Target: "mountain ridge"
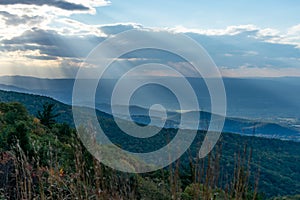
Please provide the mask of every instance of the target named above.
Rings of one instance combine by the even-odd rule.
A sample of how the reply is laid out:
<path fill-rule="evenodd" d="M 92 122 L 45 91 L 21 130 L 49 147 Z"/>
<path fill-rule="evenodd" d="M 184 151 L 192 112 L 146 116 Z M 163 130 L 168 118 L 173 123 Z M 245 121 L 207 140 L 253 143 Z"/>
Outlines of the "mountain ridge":
<path fill-rule="evenodd" d="M 300 135 L 298 130 L 292 127 L 283 126 L 275 123 L 265 122 L 246 119 L 240 118 L 234 118 L 226 117 L 224 126 L 223 131 L 237 134 L 254 136 L 271 138 L 275 138 L 279 139 L 288 140 L 300 141 Z M 150 121 L 149 115 L 149 110 L 146 108 L 138 106 L 129 106 L 131 116 L 126 116 L 121 113 L 116 113 L 116 117 L 118 117 L 124 120 L 132 120 L 136 123 L 143 125 L 148 125 Z M 168 111 L 168 116 L 172 116 L 167 118 L 164 128 L 179 128 L 180 119 L 180 115 L 191 115 L 187 117 L 190 121 L 194 120 L 198 120 L 193 117 L 196 111 L 191 111 L 183 113 L 172 111 Z M 199 125 L 198 130 L 207 130 L 207 124 L 210 120 L 211 116 L 211 113 L 204 111 L 200 111 Z M 98 105 L 99 115 L 108 114 L 105 116 L 112 115 L 110 105 L 106 104 L 101 104 L 101 106 Z M 73 125 L 73 121 L 67 120 L 65 119 L 72 118 L 72 113 L 71 106 L 67 104 L 60 102 L 64 105 L 63 108 L 64 110 L 68 110 L 68 116 L 63 116 L 63 121 Z M 128 109 L 128 107 L 121 105 L 117 105 L 124 109 Z M 46 97 L 52 99 L 49 101 L 59 101 L 50 97 Z M 180 127 L 180 128 L 185 129 L 189 129 L 188 125 L 187 127 Z M 0 91 L 1 96 L 4 96 L 3 92 Z M 21 94 L 27 95 L 27 93 L 22 92 Z M 37 113 L 36 109 L 32 114 Z M 157 125 L 155 122 L 151 125 Z M 22 102 L 22 98 L 18 100 Z M 35 94 L 28 94 L 31 95 L 37 95 Z M 0 97 L 3 101 L 4 99 Z M 39 103 L 41 108 L 41 103 Z M 160 120 L 156 118 L 158 121 Z M 31 110 L 30 108 L 27 109 Z"/>
<path fill-rule="evenodd" d="M 236 149 L 239 148 L 245 144 L 253 148 L 253 158 L 256 162 L 260 161 L 261 171 L 261 176 L 260 189 L 265 192 L 268 197 L 280 195 L 291 195 L 299 193 L 299 168 L 294 160 L 299 159 L 299 143 L 297 142 L 248 136 L 228 133 L 223 132 L 220 140 L 223 146 L 222 166 L 225 168 L 231 169 L 234 162 L 233 156 Z M 73 124 L 71 106 L 58 102 L 52 98 L 13 92 L 0 91 L 0 101 L 12 102 L 13 101 L 23 103 L 32 115 L 36 116 L 38 110 L 42 110 L 44 103 L 53 103 L 56 105 L 54 111 L 61 114 L 56 120 L 61 123 L 69 123 Z M 144 149 L 151 149 L 164 144 L 164 141 L 157 139 L 153 140 L 154 143 L 147 144 L 140 147 L 131 139 L 129 139 L 117 129 L 117 126 L 113 122 L 112 116 L 99 111 L 98 113 L 100 121 L 106 130 L 108 135 L 112 142 L 125 148 L 129 148 L 128 150 L 136 149 L 138 151 Z M 198 151 L 194 145 L 201 141 L 202 137 L 201 131 L 199 131 L 191 148 L 193 152 Z M 162 132 L 173 134 L 176 129 L 163 129 Z M 182 162 L 184 163 L 188 163 L 186 155 L 183 155 Z M 189 130 L 183 130 L 189 133 Z"/>

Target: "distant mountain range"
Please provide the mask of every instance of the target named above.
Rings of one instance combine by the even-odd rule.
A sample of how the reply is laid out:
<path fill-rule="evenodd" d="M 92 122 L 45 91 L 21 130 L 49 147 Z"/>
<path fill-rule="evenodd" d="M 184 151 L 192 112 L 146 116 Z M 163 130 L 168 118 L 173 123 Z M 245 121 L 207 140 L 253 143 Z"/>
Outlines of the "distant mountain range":
<path fill-rule="evenodd" d="M 292 126 L 282 125 L 274 123 L 239 118 L 227 117 L 225 119 L 225 123 L 223 128 L 223 132 L 237 133 L 238 134 L 255 136 L 271 138 L 300 141 L 300 131 L 296 128 Z M 199 130 L 206 130 L 211 119 L 211 113 L 207 112 L 201 111 L 197 113 L 197 111 L 191 111 L 182 113 L 180 112 L 172 111 L 167 113 L 167 118 L 165 123 L 164 128 L 174 128 L 189 129 L 189 123 L 193 123 L 197 118 L 195 117 L 199 115 L 200 112 L 199 125 Z M 127 120 L 132 120 L 139 124 L 146 125 L 150 123 L 159 126 L 161 119 L 159 116 L 164 116 L 160 111 L 156 110 L 156 115 L 151 120 L 149 116 L 149 110 L 138 106 L 130 106 L 129 109 L 131 115 L 129 116 L 125 115 L 121 113 L 114 113 L 118 117 Z M 111 114 L 110 107 L 111 106 L 103 104 L 99 107 L 103 108 L 101 110 L 107 112 L 105 113 Z M 180 126 L 180 120 L 183 115 L 188 122 L 185 126 Z M 118 110 L 127 109 L 129 108 L 125 106 L 118 106 L 123 108 Z M 224 117 L 215 115 L 216 119 L 220 119 Z"/>
<path fill-rule="evenodd" d="M 226 91 L 227 101 L 227 116 L 232 117 L 258 119 L 262 119 L 265 121 L 272 121 L 284 123 L 291 123 L 294 125 L 300 125 L 300 112 L 296 112 L 300 110 L 300 78 L 286 77 L 280 78 L 250 78 L 246 79 L 228 78 L 224 78 L 224 83 Z M 67 104 L 71 104 L 72 100 L 72 92 L 74 83 L 74 79 L 43 79 L 31 77 L 13 76 L 0 77 L 0 89 L 28 93 L 37 94 L 51 97 Z M 167 95 L 166 88 L 152 87 L 147 87 L 144 92 L 138 92 L 131 105 L 136 105 L 144 107 L 148 107 L 154 100 L 158 100 L 165 105 L 169 106 L 170 111 L 178 109 L 172 95 Z M 210 97 L 204 81 L 198 78 L 188 78 L 197 95 L 199 100 L 199 107 L 204 111 L 210 111 Z M 110 104 L 112 90 L 116 82 L 114 79 L 105 79 L 100 82 L 95 98 L 98 104 Z M 176 86 L 180 87 L 176 78 L 170 78 L 162 77 L 168 79 Z M 155 96 L 164 98 L 155 99 Z M 88 88 L 84 88 L 88 94 Z"/>
<path fill-rule="evenodd" d="M 300 131 L 292 126 L 273 123 L 239 118 L 227 117 L 225 119 L 225 124 L 223 128 L 223 132 L 229 132 L 243 135 L 247 135 L 288 140 L 300 141 Z M 63 115 L 59 115 L 59 121 L 68 123 L 69 124 L 73 124 L 72 115 L 72 107 L 54 100 L 54 99 L 19 93 L 0 91 L 0 101 L 5 102 L 16 101 L 23 103 L 31 113 L 31 114 L 36 115 L 38 108 L 42 108 L 43 103 L 48 102 L 56 103 L 58 111 Z M 206 130 L 212 114 L 208 112 L 201 111 L 199 119 L 195 118 L 198 111 L 181 112 L 175 111 L 168 111 L 166 121 L 163 128 L 176 128 L 189 129 L 189 125 L 184 126 L 180 126 L 180 118 L 184 115 L 189 122 L 193 122 L 195 120 L 199 120 L 199 130 Z M 141 125 L 145 125 L 150 124 L 149 109 L 138 106 L 133 106 L 127 107 L 120 105 L 121 109 L 129 109 L 131 115 L 127 116 L 122 113 L 115 113 L 115 116 L 124 120 L 131 120 Z M 97 105 L 99 111 L 97 112 L 99 116 L 103 116 L 107 118 L 112 118 L 110 105 L 102 103 Z M 160 110 L 156 110 L 155 115 L 151 122 L 152 125 L 159 126 L 162 114 Z M 7 89 L 17 89 L 14 87 L 7 87 Z M 218 116 L 215 118 L 220 118 L 223 116 Z"/>
<path fill-rule="evenodd" d="M 224 78 L 224 82 L 227 98 L 227 119 L 224 127 L 224 131 L 243 134 L 253 134 L 268 137 L 274 137 L 284 139 L 294 139 L 299 137 L 300 127 L 300 109 L 300 78 L 288 77 L 280 78 L 250 78 L 246 79 Z M 14 76 L 4 76 L 0 78 L 0 89 L 8 91 L 13 91 L 46 96 L 51 97 L 61 102 L 71 105 L 74 79 L 44 79 L 32 77 Z M 164 125 L 167 127 L 177 127 L 179 122 L 178 103 L 174 97 L 169 91 L 162 87 L 154 86 L 148 86 L 136 93 L 130 106 L 132 118 L 138 123 L 145 124 L 149 123 L 148 108 L 154 103 L 159 103 L 165 106 L 169 110 L 167 123 Z M 102 79 L 99 83 L 95 97 L 97 110 L 98 109 L 111 115 L 110 102 L 112 92 L 117 80 L 111 79 Z M 210 97 L 203 79 L 195 78 L 187 78 L 196 92 L 201 110 L 201 115 L 206 112 L 210 113 Z M 84 106 L 91 106 L 89 102 L 83 98 L 90 95 L 89 88 L 84 88 L 81 103 Z M 179 81 L 175 78 L 168 77 L 169 81 L 180 87 Z M 189 115 L 191 120 L 194 120 L 193 113 L 200 111 L 191 111 L 179 114 Z M 206 125 L 200 122 L 200 128 L 203 129 Z M 128 116 L 123 116 L 119 113 L 124 119 L 128 119 Z M 88 83 L 92 80 L 84 80 Z M 182 127 L 187 129 L 190 127 Z"/>

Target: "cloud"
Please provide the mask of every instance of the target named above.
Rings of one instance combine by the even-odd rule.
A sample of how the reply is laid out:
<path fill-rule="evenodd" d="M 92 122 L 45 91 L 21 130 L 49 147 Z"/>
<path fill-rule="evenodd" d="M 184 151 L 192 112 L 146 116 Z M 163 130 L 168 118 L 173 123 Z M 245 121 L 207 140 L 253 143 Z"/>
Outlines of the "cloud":
<path fill-rule="evenodd" d="M 96 12 L 95 7 L 106 6 L 110 4 L 110 2 L 106 0 L 0 0 L 0 10 L 5 11 L 11 14 L 22 16 L 22 15 L 35 16 L 49 16 L 49 15 L 57 17 L 60 16 L 69 16 L 75 13 L 84 13 L 95 14 Z"/>
<path fill-rule="evenodd" d="M 92 35 L 88 35 L 84 37 L 63 35 L 59 34 L 52 30 L 33 29 L 25 32 L 20 36 L 16 37 L 9 40 L 2 40 L 2 47 L 0 50 L 7 51 L 38 50 L 41 54 L 50 56 L 59 57 L 69 57 L 82 58 L 86 56 L 92 49 L 104 39 L 100 37 Z"/>
<path fill-rule="evenodd" d="M 11 73 L 38 76 L 62 76 L 61 71 L 65 71 L 64 76 L 68 76 L 69 71 L 73 76 L 75 71 L 70 68 L 78 69 L 78 64 L 74 65 L 75 61 L 83 58 L 99 43 L 107 36 L 99 29 L 99 26 L 88 25 L 69 18 L 70 15 L 80 13 L 93 14 L 97 13 L 95 7 L 106 6 L 111 3 L 106 0 L 2 0 L 0 3 L 0 56 L 1 74 L 6 74 L 11 75 Z"/>
<path fill-rule="evenodd" d="M 26 56 L 27 58 L 39 60 L 56 60 L 59 58 L 52 56 L 37 56 L 30 55 Z"/>
<path fill-rule="evenodd" d="M 111 5 L 109 0 L 0 0 L 0 51 L 1 65 L 13 66 L 12 62 L 19 66 L 38 66 L 51 68 L 53 66 L 69 69 L 79 67 L 79 61 L 85 57 L 93 48 L 106 38 L 127 30 L 168 31 L 174 33 L 185 33 L 204 47 L 225 75 L 232 76 L 251 76 L 257 74 L 257 76 L 269 76 L 290 75 L 299 75 L 298 71 L 300 64 L 300 24 L 291 27 L 285 32 L 268 27 L 264 28 L 258 27 L 252 24 L 229 26 L 222 29 L 192 29 L 181 26 L 170 28 L 153 27 L 148 28 L 136 23 L 124 23 L 91 25 L 72 19 L 72 14 L 96 14 L 96 7 Z M 123 56 L 119 60 L 135 64 L 141 64 L 147 62 L 158 62 L 171 65 L 180 69 L 186 68 L 185 63 L 172 55 L 167 55 L 161 52 L 150 51 L 139 53 L 135 52 Z"/>
<path fill-rule="evenodd" d="M 236 34 L 222 35 L 210 35 L 188 32 L 186 34 L 196 40 L 199 44 L 203 46 L 210 55 L 218 66 L 224 66 L 232 68 L 238 68 L 246 63 L 250 63 L 255 66 L 263 67 L 268 66 L 275 66 L 279 68 L 284 68 L 291 67 L 296 68 L 300 66 L 300 63 L 298 59 L 300 54 L 300 49 L 295 44 L 291 44 L 287 42 L 279 41 L 281 42 L 272 42 L 270 38 L 274 39 L 278 37 L 278 36 L 271 37 L 271 33 L 267 34 L 265 32 L 264 37 L 257 35 L 262 32 L 258 30 L 247 29 L 243 32 L 240 32 Z M 282 41 L 284 39 L 280 37 Z"/>
<path fill-rule="evenodd" d="M 42 6 L 45 5 L 56 7 L 65 10 L 89 10 L 89 8 L 81 4 L 72 3 L 67 1 L 59 0 L 1 0 L 0 3 L 0 5 L 13 5 L 17 4 L 32 5 Z"/>
<path fill-rule="evenodd" d="M 193 29 L 187 28 L 183 26 L 178 26 L 174 28 L 167 28 L 166 30 L 175 32 L 176 33 L 194 33 L 204 35 L 214 36 L 231 35 L 235 35 L 246 32 L 256 31 L 257 29 L 258 28 L 254 25 L 248 24 L 250 25 L 243 25 L 233 26 L 229 26 L 224 29 Z"/>
<path fill-rule="evenodd" d="M 287 35 L 299 35 L 300 33 L 300 24 L 299 24 L 297 25 L 296 25 L 288 29 Z"/>
<path fill-rule="evenodd" d="M 280 35 L 280 31 L 279 31 L 275 29 L 268 28 L 260 29 L 258 27 L 257 34 L 259 38 L 261 38 L 276 37 L 278 37 Z"/>
<path fill-rule="evenodd" d="M 174 28 L 165 28 L 164 30 L 171 31 L 177 33 L 181 33 L 196 34 L 210 36 L 227 36 L 246 35 L 255 39 L 270 43 L 281 44 L 293 45 L 300 49 L 300 24 L 294 26 L 290 28 L 285 32 L 281 32 L 278 30 L 270 28 L 261 28 L 256 26 L 252 24 L 246 25 L 229 26 L 223 29 L 195 29 L 187 28 L 182 26 L 178 26 Z"/>
<path fill-rule="evenodd" d="M 64 34 L 71 34 L 84 35 L 93 34 L 100 36 L 101 32 L 97 27 L 77 22 L 75 20 L 63 18 L 77 13 L 84 14 L 95 14 L 96 10 L 95 7 L 106 6 L 110 4 L 110 2 L 106 0 L 4 0 L 0 2 L 0 40 L 5 39 L 10 39 L 22 35 L 26 31 L 35 28 L 46 30 L 54 30 L 59 33 Z"/>
<path fill-rule="evenodd" d="M 112 24 L 102 25 L 98 28 L 106 34 L 109 35 L 113 35 L 126 31 L 134 29 L 136 29 L 140 30 L 145 28 L 140 24 L 134 23 L 119 23 L 115 24 Z"/>
<path fill-rule="evenodd" d="M 240 77 L 254 76 L 267 77 L 290 76 L 300 76 L 300 61 L 299 57 L 300 53 L 300 33 L 300 25 L 292 27 L 285 33 L 283 33 L 275 29 L 269 28 L 262 28 L 252 25 L 240 25 L 238 26 L 230 26 L 224 29 L 198 30 L 200 29 L 188 29 L 183 27 L 167 28 L 158 28 L 154 31 L 170 31 L 174 33 L 184 33 L 191 37 L 201 45 L 202 45 L 215 62 L 217 66 L 221 68 L 223 76 Z"/>
<path fill-rule="evenodd" d="M 287 32 L 279 37 L 271 39 L 270 42 L 286 44 L 291 44 L 296 45 L 299 49 L 300 47 L 300 24 L 293 26 L 289 28 Z"/>
<path fill-rule="evenodd" d="M 76 76 L 77 71 L 81 63 L 81 59 L 67 58 L 62 59 L 58 57 L 55 60 L 53 56 L 50 60 L 50 56 L 43 55 L 37 50 L 27 50 L 25 51 L 20 51 L 0 52 L 0 57 L 1 75 L 15 75 L 32 76 L 46 78 L 59 78 L 72 77 Z"/>
<path fill-rule="evenodd" d="M 11 25 L 15 26 L 16 25 L 25 24 L 32 25 L 32 26 L 40 23 L 44 21 L 45 19 L 44 17 L 36 16 L 32 16 L 24 15 L 20 16 L 11 14 L 5 11 L 0 11 L 0 15 L 3 20 L 5 21 L 6 25 Z"/>
<path fill-rule="evenodd" d="M 289 68 L 291 67 L 286 68 L 268 67 L 264 67 L 250 66 L 246 64 L 246 65 L 241 66 L 238 68 L 231 68 L 223 67 L 220 69 L 222 76 L 227 77 L 287 77 L 296 76 L 300 77 L 300 68 Z"/>
<path fill-rule="evenodd" d="M 184 33 L 192 38 L 204 47 L 215 62 L 217 66 L 221 67 L 222 73 L 226 76 L 251 76 L 255 75 L 260 76 L 271 76 L 298 75 L 300 48 L 300 25 L 293 26 L 284 33 L 272 28 L 261 28 L 251 24 L 247 25 L 230 26 L 223 29 L 210 29 L 206 30 L 196 29 L 191 29 L 180 26 L 173 28 L 148 28 L 136 23 L 123 23 L 99 25 L 91 25 L 83 23 L 66 16 L 69 16 L 74 13 L 89 13 L 91 14 L 95 12 L 94 6 L 105 6 L 111 2 L 100 0 L 89 1 L 81 0 L 77 0 L 59 1 L 81 6 L 89 9 L 77 9 L 72 6 L 65 10 L 57 1 L 45 1 L 35 0 L 22 1 L 23 4 L 16 3 L 16 0 L 11 1 L 5 0 L 0 3 L 0 52 L 4 57 L 5 63 L 13 63 L 14 59 L 18 57 L 20 66 L 22 60 L 25 66 L 32 62 L 37 63 L 42 61 L 50 66 L 57 66 L 66 69 L 74 74 L 74 70 L 70 68 L 78 69 L 79 65 L 77 61 L 83 59 L 95 46 L 108 37 L 112 36 L 121 32 L 134 29 L 144 31 L 168 31 L 175 34 L 180 33 Z M 176 68 L 181 69 L 186 68 L 185 63 L 180 60 L 175 56 L 153 51 L 145 51 L 141 53 L 135 52 L 123 56 L 119 59 L 130 64 L 141 64 L 147 62 L 158 62 L 171 65 Z"/>
<path fill-rule="evenodd" d="M 54 30 L 59 33 L 65 35 L 74 35 L 81 36 L 92 35 L 100 37 L 107 37 L 107 34 L 101 29 L 96 25 L 90 25 L 79 22 L 78 21 L 67 18 L 61 18 L 53 20 L 53 22 L 55 25 L 55 27 L 51 27 L 52 30 Z"/>

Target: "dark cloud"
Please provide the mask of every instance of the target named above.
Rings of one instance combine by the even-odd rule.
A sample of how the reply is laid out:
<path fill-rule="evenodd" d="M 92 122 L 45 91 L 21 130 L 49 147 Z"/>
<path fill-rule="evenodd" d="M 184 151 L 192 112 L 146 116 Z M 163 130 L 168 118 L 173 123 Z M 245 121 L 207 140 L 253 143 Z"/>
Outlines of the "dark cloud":
<path fill-rule="evenodd" d="M 192 33 L 186 33 L 191 37 L 202 45 L 213 59 L 218 66 L 234 68 L 238 68 L 242 66 L 253 67 L 276 67 L 280 68 L 293 67 L 299 67 L 300 61 L 299 62 L 300 49 L 294 45 L 270 43 L 265 41 L 266 38 L 257 37 L 257 31 L 244 31 L 239 34 L 233 35 L 223 35 L 215 36 Z M 93 35 L 79 36 L 62 35 L 52 30 L 43 30 L 35 28 L 25 32 L 21 36 L 15 37 L 9 40 L 1 40 L 0 51 L 33 50 L 39 50 L 42 55 L 48 57 L 31 57 L 35 59 L 54 59 L 55 57 L 82 58 L 87 56 L 90 51 L 106 38 Z M 126 54 L 121 57 L 125 60 L 129 59 L 132 62 L 142 63 L 144 58 L 147 61 L 164 63 L 171 62 L 182 62 L 182 60 L 178 60 L 178 56 L 159 51 L 146 49 L 138 52 L 133 52 Z M 137 28 L 133 25 L 112 25 L 99 28 L 108 35 L 113 35 L 123 31 Z"/>
<path fill-rule="evenodd" d="M 92 35 L 88 35 L 83 37 L 62 35 L 52 30 L 42 30 L 37 28 L 24 32 L 21 36 L 15 37 L 9 40 L 2 40 L 2 46 L 0 50 L 4 51 L 27 50 L 39 50 L 41 54 L 49 56 L 60 57 L 84 57 L 98 44 L 106 38 L 104 38 Z"/>
<path fill-rule="evenodd" d="M 31 17 L 26 15 L 20 16 L 22 17 L 15 15 L 11 14 L 5 11 L 0 11 L 0 14 L 4 20 L 7 25 L 15 25 L 24 24 L 33 25 L 37 24 L 41 22 L 46 18 L 38 16 L 33 16 Z"/>
<path fill-rule="evenodd" d="M 295 46 L 295 45 L 271 43 L 266 41 L 278 36 L 272 36 L 258 37 L 259 30 L 244 30 L 240 30 L 240 34 L 230 35 L 207 35 L 195 33 L 185 33 L 194 39 L 202 45 L 213 59 L 218 66 L 224 66 L 234 68 L 238 68 L 246 64 L 250 67 L 283 67 L 281 68 L 290 67 L 299 67 L 300 61 L 298 60 L 300 53 L 300 49 Z M 178 57 L 170 54 L 166 54 L 162 52 L 158 52 L 150 50 L 135 52 L 121 56 L 124 58 L 145 58 L 151 60 L 158 59 L 159 62 L 169 62 L 167 61 L 179 62 Z M 129 24 L 118 24 L 116 25 L 104 26 L 99 29 L 110 36 L 127 30 L 136 29 L 136 26 Z"/>
<path fill-rule="evenodd" d="M 55 45 L 55 44 L 60 42 L 65 36 L 60 35 L 56 32 L 51 30 L 44 30 L 36 28 L 34 28 L 30 30 L 24 32 L 21 36 L 15 37 L 9 40 L 3 40 L 2 43 L 5 44 L 29 44 L 27 43 L 34 44 L 50 46 Z"/>
<path fill-rule="evenodd" d="M 261 38 L 257 37 L 258 31 L 244 31 L 239 34 L 233 35 L 228 35 L 212 36 L 204 35 L 193 33 L 187 33 L 187 35 L 191 37 L 201 44 L 206 50 L 210 55 L 218 66 L 235 67 L 239 67 L 247 64 L 258 67 L 265 67 L 269 66 L 286 68 L 284 67 L 299 67 L 299 61 L 295 58 L 298 58 L 300 54 L 300 49 L 294 45 L 284 44 L 279 44 L 267 42 L 265 37 Z M 270 35 L 267 39 L 271 39 Z"/>
<path fill-rule="evenodd" d="M 106 34 L 109 35 L 113 35 L 126 31 L 130 30 L 135 29 L 135 26 L 131 24 L 116 24 L 118 25 L 113 25 L 103 26 L 99 29 L 102 31 Z"/>
<path fill-rule="evenodd" d="M 36 5 L 40 6 L 45 5 L 51 6 L 66 10 L 89 10 L 89 8 L 84 6 L 80 4 L 77 4 L 61 0 L 1 0 L 0 3 L 0 5 L 10 5 L 19 4 L 32 5 Z"/>
<path fill-rule="evenodd" d="M 52 56 L 25 56 L 28 58 L 40 60 L 56 60 L 59 58 Z"/>

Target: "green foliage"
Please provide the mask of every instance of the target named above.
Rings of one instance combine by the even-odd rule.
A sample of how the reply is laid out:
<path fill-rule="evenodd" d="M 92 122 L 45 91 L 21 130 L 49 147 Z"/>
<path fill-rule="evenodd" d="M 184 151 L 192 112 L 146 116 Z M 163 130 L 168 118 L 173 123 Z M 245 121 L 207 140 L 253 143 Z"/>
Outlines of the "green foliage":
<path fill-rule="evenodd" d="M 54 114 L 54 110 L 55 104 L 51 104 L 47 103 L 43 105 L 43 109 L 42 111 L 38 111 L 38 113 L 37 118 L 40 119 L 41 123 L 46 126 L 49 127 L 51 127 L 54 123 L 55 125 L 56 121 L 55 118 L 59 116 L 61 114 L 57 113 L 59 114 Z"/>
<path fill-rule="evenodd" d="M 203 196 L 204 186 L 199 184 L 191 184 L 187 186 L 181 196 L 183 200 L 198 200 L 202 199 L 201 197 Z M 228 199 L 228 198 L 223 190 L 217 189 L 216 189 L 212 191 L 211 192 L 212 199 L 219 200 Z"/>
<path fill-rule="evenodd" d="M 9 144 L 13 146 L 17 144 L 18 143 L 25 153 L 31 157 L 33 156 L 33 149 L 30 143 L 29 134 L 29 130 L 25 122 L 21 121 L 19 122 L 17 122 L 15 126 L 15 130 L 11 132 L 8 136 L 7 140 L 8 144 Z"/>
<path fill-rule="evenodd" d="M 300 198 L 300 194 L 292 196 L 290 196 L 277 197 L 270 199 L 273 200 L 299 200 Z"/>
<path fill-rule="evenodd" d="M 138 186 L 138 191 L 140 195 L 140 198 L 146 200 L 153 200 L 151 199 L 160 200 L 169 200 L 171 195 L 170 194 L 166 189 L 165 191 L 164 185 L 160 183 L 156 183 L 152 180 L 148 178 L 143 178 L 139 177 L 138 182 L 139 188 Z"/>
<path fill-rule="evenodd" d="M 48 98 L 44 97 L 7 92 L 0 91 L 0 99 L 7 101 L 19 101 L 24 103 L 26 107 L 32 115 L 36 114 L 38 110 L 44 110 L 44 103 L 55 104 L 55 110 L 52 115 L 56 112 L 61 114 L 56 118 L 58 122 L 65 122 L 65 124 L 52 124 L 48 129 L 39 122 L 34 120 L 20 103 L 0 103 L 0 151 L 4 151 L 11 150 L 11 144 L 18 143 L 26 154 L 33 152 L 35 161 L 36 159 L 40 163 L 29 163 L 33 166 L 39 166 L 48 169 L 52 168 L 58 171 L 61 167 L 70 176 L 68 181 L 73 180 L 78 173 L 76 157 L 79 151 L 83 155 L 80 163 L 84 163 L 84 169 L 89 170 L 88 180 L 88 184 L 92 192 L 96 181 L 91 178 L 95 173 L 93 157 L 85 150 L 77 137 L 75 129 L 72 128 L 72 118 L 71 107 Z M 298 160 L 300 159 L 300 148 L 299 143 L 288 141 L 252 137 L 248 137 L 227 133 L 223 133 L 222 145 L 223 145 L 222 157 L 220 163 L 222 169 L 223 181 L 232 178 L 234 163 L 234 155 L 243 144 L 248 144 L 253 150 L 253 161 L 250 168 L 255 169 L 260 168 L 259 192 L 264 192 L 267 197 L 294 194 L 300 193 L 300 173 Z M 166 197 L 170 197 L 170 187 L 167 176 L 163 179 L 160 174 L 155 172 L 153 175 L 141 176 L 138 181 L 139 185 L 138 190 L 140 196 L 144 198 L 148 194 L 158 199 Z M 121 135 L 120 131 L 109 117 L 102 113 L 98 112 L 99 119 L 105 130 L 115 143 L 120 144 L 123 148 L 134 149 L 134 143 Z M 186 154 L 181 157 L 181 167 L 182 171 L 180 173 L 182 197 L 188 199 L 193 198 L 192 179 L 188 167 L 183 165 L 188 162 L 188 157 Z M 109 184 L 113 185 L 121 176 L 112 171 L 107 169 L 99 174 L 108 174 L 105 180 L 111 180 L 112 183 L 105 182 L 102 184 L 107 186 L 106 190 L 111 191 Z M 203 133 L 199 132 L 194 143 L 191 147 L 191 152 L 196 156 L 198 151 L 196 143 L 203 140 Z M 165 141 L 156 140 L 150 144 L 146 144 L 142 146 L 141 150 L 155 148 L 159 147 Z M 167 136 L 171 136 L 176 133 L 176 130 L 170 129 L 165 129 L 161 132 Z M 250 183 L 254 183 L 255 172 L 251 171 Z M 164 179 L 164 190 L 159 182 Z M 252 194 L 248 192 L 250 200 Z M 223 190 L 219 190 L 221 195 Z M 296 200 L 300 196 L 295 196 Z"/>
<path fill-rule="evenodd" d="M 56 113 L 60 113 L 60 115 L 56 117 L 57 122 L 61 123 L 65 122 L 71 126 L 75 126 L 73 124 L 72 111 L 71 106 L 66 105 L 51 98 L 37 95 L 27 94 L 14 92 L 2 91 L 0 89 L 0 102 L 4 102 L 8 103 L 13 102 L 18 102 L 25 106 L 29 113 L 32 115 L 36 116 L 38 112 L 43 110 L 43 106 L 46 104 L 55 104 L 55 109 Z"/>
<path fill-rule="evenodd" d="M 32 155 L 33 157 L 33 151 L 32 147 L 30 143 L 29 134 L 28 122 L 30 118 L 25 107 L 19 103 L 10 103 L 6 104 L 4 103 L 0 103 L 0 122 L 1 120 L 0 126 L 2 133 L 0 136 L 0 141 L 1 147 L 3 150 L 7 150 L 11 149 L 11 146 L 15 146 L 18 142 L 25 153 L 31 157 Z"/>
<path fill-rule="evenodd" d="M 8 124 L 13 124 L 18 121 L 27 120 L 28 118 L 28 113 L 26 109 L 22 104 L 14 102 L 12 103 L 8 103 L 8 104 L 0 102 L 0 117 L 1 115 L 0 122 L 6 121 L 5 122 Z"/>

